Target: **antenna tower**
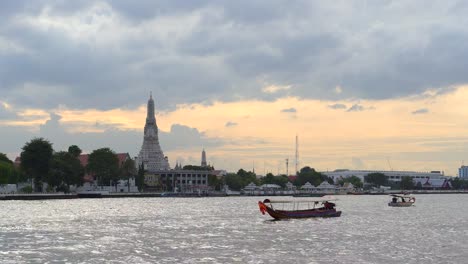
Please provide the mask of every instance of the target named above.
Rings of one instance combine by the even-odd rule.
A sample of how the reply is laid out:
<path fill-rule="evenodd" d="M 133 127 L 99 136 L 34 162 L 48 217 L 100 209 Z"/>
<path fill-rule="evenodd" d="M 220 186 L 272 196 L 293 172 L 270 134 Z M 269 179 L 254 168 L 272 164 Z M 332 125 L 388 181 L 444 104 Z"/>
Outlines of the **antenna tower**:
<path fill-rule="evenodd" d="M 387 158 L 387 162 L 389 167 L 392 172 L 393 170 L 390 163 L 388 156 Z"/>
<path fill-rule="evenodd" d="M 297 175 L 298 169 L 298 161 L 299 157 L 298 148 L 298 137 L 296 133 L 295 150 L 295 175 Z"/>
<path fill-rule="evenodd" d="M 288 172 L 289 166 L 289 160 L 290 159 L 286 158 L 286 176 L 290 175 L 289 174 L 289 170 Z"/>

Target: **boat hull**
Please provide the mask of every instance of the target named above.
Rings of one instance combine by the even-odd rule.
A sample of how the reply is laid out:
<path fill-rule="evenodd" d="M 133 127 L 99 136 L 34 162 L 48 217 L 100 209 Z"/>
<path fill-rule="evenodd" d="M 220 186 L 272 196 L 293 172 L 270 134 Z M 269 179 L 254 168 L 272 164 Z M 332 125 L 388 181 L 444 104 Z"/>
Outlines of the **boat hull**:
<path fill-rule="evenodd" d="M 336 209 L 325 209 L 323 208 L 307 210 L 297 210 L 293 211 L 277 210 L 273 209 L 269 206 L 262 203 L 264 206 L 266 212 L 273 218 L 277 220 L 288 219 L 301 219 L 305 218 L 328 217 L 341 217 L 341 211 L 336 211 Z"/>
<path fill-rule="evenodd" d="M 393 203 L 395 202 L 390 202 L 389 201 L 388 206 L 395 207 L 409 207 L 413 205 L 415 203 L 411 202 L 401 202 Z"/>

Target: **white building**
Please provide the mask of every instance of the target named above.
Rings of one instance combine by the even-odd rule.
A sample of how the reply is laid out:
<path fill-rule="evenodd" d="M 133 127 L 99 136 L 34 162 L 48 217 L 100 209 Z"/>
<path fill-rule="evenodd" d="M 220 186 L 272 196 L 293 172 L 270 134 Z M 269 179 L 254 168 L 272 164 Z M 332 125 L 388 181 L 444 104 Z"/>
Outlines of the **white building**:
<path fill-rule="evenodd" d="M 404 171 L 394 171 L 372 170 L 355 170 L 341 169 L 329 172 L 320 172 L 323 174 L 332 178 L 336 182 L 341 178 L 347 178 L 353 176 L 359 177 L 364 183 L 364 177 L 369 174 L 374 173 L 381 173 L 385 175 L 389 181 L 397 182 L 401 181 L 402 177 L 407 176 L 411 177 L 415 183 L 420 179 L 444 179 L 449 178 L 439 171 L 424 172 Z"/>

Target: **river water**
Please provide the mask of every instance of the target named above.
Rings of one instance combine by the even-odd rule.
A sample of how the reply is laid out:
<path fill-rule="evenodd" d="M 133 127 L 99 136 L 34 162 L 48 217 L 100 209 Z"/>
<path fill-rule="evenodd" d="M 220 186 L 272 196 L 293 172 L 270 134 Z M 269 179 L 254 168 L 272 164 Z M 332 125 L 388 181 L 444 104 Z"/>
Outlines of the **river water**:
<path fill-rule="evenodd" d="M 447 194 L 443 195 L 416 195 L 416 205 L 409 208 L 395 208 L 387 206 L 388 196 L 338 196 L 337 209 L 343 212 L 340 218 L 271 221 L 269 215 L 261 215 L 256 202 L 266 197 L 180 198 L 135 198 L 26 201 L 0 201 L 0 263 L 231 263 L 468 263 L 468 194 Z M 289 200 L 306 198 L 280 197 Z"/>

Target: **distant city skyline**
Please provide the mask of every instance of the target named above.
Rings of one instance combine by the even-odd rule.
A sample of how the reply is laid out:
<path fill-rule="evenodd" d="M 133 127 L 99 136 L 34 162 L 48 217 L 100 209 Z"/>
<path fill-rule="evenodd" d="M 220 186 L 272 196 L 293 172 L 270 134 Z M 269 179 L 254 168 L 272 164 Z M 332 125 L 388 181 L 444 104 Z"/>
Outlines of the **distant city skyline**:
<path fill-rule="evenodd" d="M 299 168 L 310 166 L 321 171 L 341 169 L 444 171 L 446 175 L 456 176 L 462 161 L 468 159 L 468 80 L 466 72 L 468 30 L 464 23 L 468 2 L 441 1 L 427 5 L 426 1 L 368 3 L 360 1 L 333 2 L 311 1 L 292 1 L 286 6 L 268 1 L 143 2 L 135 6 L 117 1 L 1 1 L 0 6 L 0 149 L 12 159 L 19 154 L 23 145 L 34 137 L 43 137 L 52 142 L 55 150 L 63 150 L 75 143 L 87 153 L 101 147 L 109 147 L 117 152 L 127 152 L 134 158 L 140 149 L 146 113 L 146 100 L 151 90 L 154 98 L 161 146 L 173 167 L 177 163 L 199 165 L 201 150 L 206 149 L 207 162 L 216 168 L 236 171 L 241 168 L 251 170 L 254 163 L 256 173 L 286 173 L 285 159 L 289 159 L 289 173 L 294 172 L 295 136 L 299 136 Z"/>

